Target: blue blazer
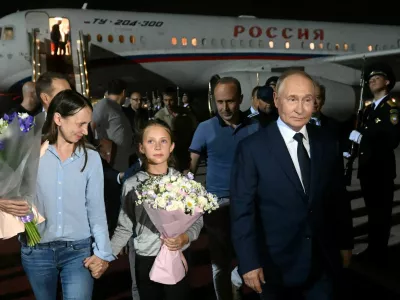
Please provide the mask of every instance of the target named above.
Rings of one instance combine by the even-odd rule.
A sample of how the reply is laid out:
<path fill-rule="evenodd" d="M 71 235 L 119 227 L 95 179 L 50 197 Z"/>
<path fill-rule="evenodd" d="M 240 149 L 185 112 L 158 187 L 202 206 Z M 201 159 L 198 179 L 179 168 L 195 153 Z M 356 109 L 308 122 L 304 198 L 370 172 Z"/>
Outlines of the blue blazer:
<path fill-rule="evenodd" d="M 322 257 L 318 260 L 327 272 L 340 272 L 342 265 L 339 249 L 353 249 L 351 209 L 343 181 L 343 164 L 337 141 L 318 127 L 307 125 L 310 144 L 311 170 L 310 195 L 305 194 L 286 145 L 275 121 L 274 123 L 241 141 L 237 149 L 231 176 L 231 208 L 232 238 L 238 260 L 240 273 L 244 274 L 258 268 L 263 268 L 266 281 L 270 283 L 291 286 L 301 285 L 305 282 L 310 272 L 313 242 L 318 246 Z"/>

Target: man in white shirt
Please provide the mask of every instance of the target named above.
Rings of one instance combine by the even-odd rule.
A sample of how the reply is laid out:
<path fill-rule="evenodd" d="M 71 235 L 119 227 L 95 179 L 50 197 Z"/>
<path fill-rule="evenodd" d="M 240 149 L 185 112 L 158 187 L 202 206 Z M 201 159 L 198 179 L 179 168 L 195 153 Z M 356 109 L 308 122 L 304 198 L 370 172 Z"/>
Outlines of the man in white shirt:
<path fill-rule="evenodd" d="M 279 78 L 274 95 L 274 101 L 279 113 L 279 120 L 244 139 L 238 145 L 231 177 L 231 203 L 232 237 L 238 260 L 239 270 L 246 284 L 268 300 L 287 299 L 314 299 L 323 300 L 332 299 L 334 278 L 340 280 L 343 265 L 348 266 L 353 246 L 352 225 L 350 202 L 345 196 L 345 187 L 343 183 L 343 166 L 336 142 L 330 135 L 323 134 L 322 129 L 308 124 L 312 114 L 315 98 L 315 83 L 309 75 L 302 71 L 295 70 L 286 72 Z"/>

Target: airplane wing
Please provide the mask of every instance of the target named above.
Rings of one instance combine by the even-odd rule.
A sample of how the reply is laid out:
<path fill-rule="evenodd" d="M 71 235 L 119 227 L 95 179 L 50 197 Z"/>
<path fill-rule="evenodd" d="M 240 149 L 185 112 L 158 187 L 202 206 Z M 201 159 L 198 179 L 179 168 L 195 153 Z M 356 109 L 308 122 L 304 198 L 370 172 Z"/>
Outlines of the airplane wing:
<path fill-rule="evenodd" d="M 395 75 L 397 79 L 400 79 L 400 49 L 392 49 L 390 50 L 385 50 L 358 54 L 348 55 L 343 55 L 326 58 L 319 62 L 326 63 L 335 63 L 344 66 L 352 68 L 357 70 L 361 70 L 363 66 L 363 61 L 365 56 L 367 65 L 377 62 L 382 62 L 388 64 L 392 68 Z"/>

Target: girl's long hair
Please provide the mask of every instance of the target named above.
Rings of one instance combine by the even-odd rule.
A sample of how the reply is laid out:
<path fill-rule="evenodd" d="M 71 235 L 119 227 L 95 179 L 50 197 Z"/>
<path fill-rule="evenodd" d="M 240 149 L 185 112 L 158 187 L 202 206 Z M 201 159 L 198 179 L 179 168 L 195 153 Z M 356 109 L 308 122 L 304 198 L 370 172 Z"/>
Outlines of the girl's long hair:
<path fill-rule="evenodd" d="M 54 121 L 54 114 L 58 113 L 64 118 L 74 115 L 83 109 L 83 108 L 88 107 L 93 111 L 92 103 L 85 97 L 77 92 L 70 90 L 65 90 L 58 93 L 53 99 L 48 109 L 46 120 L 44 124 L 43 129 L 44 138 L 49 141 L 49 144 L 55 144 L 57 140 L 59 132 L 58 127 Z M 86 142 L 85 137 L 74 144 L 74 152 L 77 148 L 83 150 L 85 158 L 83 167 L 81 170 L 82 173 L 85 168 L 87 163 L 87 148 L 91 148 Z"/>
<path fill-rule="evenodd" d="M 150 120 L 146 125 L 137 135 L 136 139 L 134 139 L 138 142 L 136 144 L 137 154 L 140 159 L 142 163 L 142 167 L 141 165 L 142 170 L 147 171 L 148 167 L 148 162 L 147 158 L 144 154 L 140 152 L 139 148 L 140 144 L 144 144 L 143 143 L 144 134 L 146 130 L 147 129 L 152 126 L 158 126 L 162 127 L 167 131 L 169 135 L 171 140 L 171 144 L 174 143 L 174 139 L 173 134 L 171 129 L 167 123 L 159 119 L 153 119 L 155 120 Z M 175 167 L 176 165 L 176 161 L 174 156 L 171 152 L 167 162 L 168 163 L 168 167 Z"/>

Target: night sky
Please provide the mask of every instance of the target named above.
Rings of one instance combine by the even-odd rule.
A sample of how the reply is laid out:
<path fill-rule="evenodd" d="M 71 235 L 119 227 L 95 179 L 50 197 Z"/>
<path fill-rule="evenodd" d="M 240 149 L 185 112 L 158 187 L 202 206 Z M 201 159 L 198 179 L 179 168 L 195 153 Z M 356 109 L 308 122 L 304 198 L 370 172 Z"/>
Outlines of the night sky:
<path fill-rule="evenodd" d="M 186 0 L 182 1 L 176 0 L 129 0 L 125 1 L 117 0 L 90 1 L 86 0 L 58 0 L 16 1 L 8 0 L 8 5 L 2 5 L 0 16 L 2 16 L 20 10 L 43 8 L 81 8 L 84 2 L 88 2 L 88 9 L 95 9 L 154 12 L 193 14 L 236 16 L 243 15 L 253 15 L 260 18 L 289 19 L 322 21 L 381 24 L 390 25 L 400 25 L 400 19 L 396 14 L 396 9 L 390 9 L 390 1 L 384 1 L 384 6 L 379 4 L 379 2 L 371 2 L 356 0 L 349 0 L 340 2 L 333 0 L 311 0 L 307 1 L 283 0 L 277 0 L 273 1 L 269 0 L 247 0 L 243 1 L 231 0 Z M 380 16 L 375 16 L 376 12 L 380 12 Z M 387 16 L 391 11 L 394 16 Z M 292 6 L 288 3 L 294 3 Z M 331 2 L 331 6 L 327 5 Z"/>

